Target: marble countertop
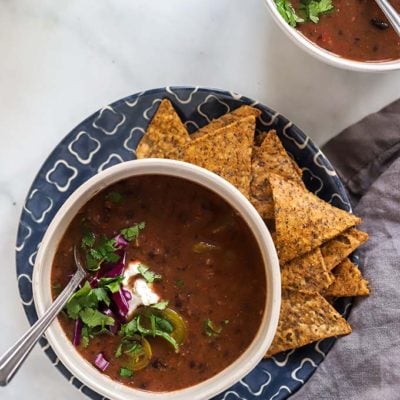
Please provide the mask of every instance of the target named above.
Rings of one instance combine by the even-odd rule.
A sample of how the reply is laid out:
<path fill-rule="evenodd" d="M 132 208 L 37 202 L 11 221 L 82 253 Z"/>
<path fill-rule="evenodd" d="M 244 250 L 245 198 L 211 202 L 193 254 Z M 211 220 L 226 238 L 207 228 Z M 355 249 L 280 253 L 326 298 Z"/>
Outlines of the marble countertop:
<path fill-rule="evenodd" d="M 0 138 L 2 145 L 0 151 L 0 250 L 2 256 L 0 302 L 1 313 L 0 330 L 0 352 L 4 351 L 28 326 L 19 299 L 15 274 L 14 248 L 19 215 L 29 186 L 42 162 L 62 137 L 87 116 L 106 104 L 144 89 L 169 85 L 196 85 L 229 89 L 256 99 L 279 111 L 297 124 L 319 144 L 323 144 L 343 128 L 394 100 L 400 93 L 400 72 L 372 75 L 339 70 L 326 65 L 304 53 L 285 37 L 268 14 L 262 0 L 168 0 L 118 0 L 96 0 L 57 2 L 46 0 L 0 0 Z M 76 391 L 53 366 L 37 346 L 10 386 L 0 389 L 1 399 L 84 399 L 83 395 Z"/>

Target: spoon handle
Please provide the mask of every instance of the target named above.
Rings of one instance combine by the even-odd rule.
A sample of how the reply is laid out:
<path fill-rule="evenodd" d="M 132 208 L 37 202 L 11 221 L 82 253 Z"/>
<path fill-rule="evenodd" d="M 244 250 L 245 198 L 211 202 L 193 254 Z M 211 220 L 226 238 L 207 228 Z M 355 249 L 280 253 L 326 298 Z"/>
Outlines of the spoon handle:
<path fill-rule="evenodd" d="M 68 300 L 84 277 L 84 272 L 78 269 L 64 289 L 50 307 L 22 337 L 0 358 L 0 386 L 6 386 L 11 380 L 36 343 L 48 327 L 63 308 Z"/>
<path fill-rule="evenodd" d="M 377 3 L 389 21 L 393 28 L 400 37 L 400 15 L 394 8 L 390 3 L 388 0 L 376 0 Z"/>

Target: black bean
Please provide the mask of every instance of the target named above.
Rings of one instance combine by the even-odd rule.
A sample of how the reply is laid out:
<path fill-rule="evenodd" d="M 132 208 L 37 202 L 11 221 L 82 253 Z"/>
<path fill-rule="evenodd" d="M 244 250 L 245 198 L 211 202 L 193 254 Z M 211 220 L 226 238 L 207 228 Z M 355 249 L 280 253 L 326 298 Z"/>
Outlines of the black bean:
<path fill-rule="evenodd" d="M 370 21 L 371 25 L 380 30 L 385 30 L 389 28 L 389 24 L 388 23 L 377 18 L 372 18 Z"/>
<path fill-rule="evenodd" d="M 151 366 L 156 369 L 166 369 L 167 367 L 167 365 L 159 359 L 157 358 L 152 361 Z"/>

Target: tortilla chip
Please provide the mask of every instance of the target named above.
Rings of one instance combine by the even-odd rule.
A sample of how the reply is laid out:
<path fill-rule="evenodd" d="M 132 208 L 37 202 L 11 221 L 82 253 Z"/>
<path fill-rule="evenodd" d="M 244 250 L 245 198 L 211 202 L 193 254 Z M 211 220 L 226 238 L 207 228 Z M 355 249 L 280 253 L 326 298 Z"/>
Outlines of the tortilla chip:
<path fill-rule="evenodd" d="M 319 292 L 331 285 L 334 280 L 331 274 L 326 267 L 320 249 L 318 248 L 308 253 L 295 259 L 281 266 L 281 279 L 283 288 L 308 292 Z"/>
<path fill-rule="evenodd" d="M 249 197 L 250 183 L 251 157 L 251 152 L 256 120 L 255 116 L 249 116 L 234 123 L 218 130 L 214 133 L 202 136 L 197 139 L 191 141 L 183 150 L 183 160 L 197 165 L 207 169 L 221 176 L 238 188 L 247 198 Z"/>
<path fill-rule="evenodd" d="M 191 136 L 192 139 L 196 139 L 206 134 L 214 132 L 243 118 L 250 116 L 255 116 L 256 118 L 261 115 L 261 111 L 253 107 L 247 105 L 243 105 L 229 113 L 225 114 L 218 118 L 213 120 L 207 125 L 194 132 Z"/>
<path fill-rule="evenodd" d="M 137 158 L 175 158 L 180 148 L 186 144 L 190 139 L 189 135 L 185 126 L 182 122 L 168 99 L 163 99 L 160 104 L 149 125 L 145 134 L 141 140 L 136 150 Z"/>
<path fill-rule="evenodd" d="M 335 278 L 334 282 L 323 292 L 323 296 L 336 297 L 341 297 L 364 296 L 369 294 L 368 281 L 364 279 L 358 267 L 347 258 L 339 264 L 333 271 Z"/>
<path fill-rule="evenodd" d="M 271 345 L 265 357 L 269 357 L 279 352 L 301 347 L 312 342 L 322 339 L 334 336 L 347 334 L 351 332 L 351 327 L 343 317 L 318 293 L 304 293 L 287 290 L 283 290 L 282 295 L 281 312 L 277 332 Z"/>
<path fill-rule="evenodd" d="M 264 132 L 257 133 L 254 139 L 254 146 L 258 147 L 262 145 L 263 142 L 267 136 L 269 132 Z"/>
<path fill-rule="evenodd" d="M 275 244 L 280 262 L 283 264 L 308 252 L 353 226 L 360 223 L 361 219 L 352 214 L 333 206 L 319 198 L 294 181 L 287 180 L 283 177 L 275 174 L 269 174 L 269 180 L 272 190 L 274 202 L 276 235 Z"/>
<path fill-rule="evenodd" d="M 274 173 L 280 175 L 285 178 L 296 181 L 299 185 L 304 186 L 301 176 L 302 172 L 285 150 L 276 133 L 273 129 L 267 134 L 259 147 L 254 147 L 252 157 L 252 168 L 251 193 L 250 199 L 253 205 L 264 219 L 274 219 L 274 206 L 272 196 L 271 188 L 268 181 L 268 173 Z"/>
<path fill-rule="evenodd" d="M 332 239 L 321 246 L 322 255 L 323 255 L 325 263 L 328 269 L 331 270 L 335 267 L 348 256 L 357 248 L 368 239 L 368 234 L 364 232 L 358 230 L 354 228 L 350 228 L 350 229 L 344 232 L 340 235 Z"/>

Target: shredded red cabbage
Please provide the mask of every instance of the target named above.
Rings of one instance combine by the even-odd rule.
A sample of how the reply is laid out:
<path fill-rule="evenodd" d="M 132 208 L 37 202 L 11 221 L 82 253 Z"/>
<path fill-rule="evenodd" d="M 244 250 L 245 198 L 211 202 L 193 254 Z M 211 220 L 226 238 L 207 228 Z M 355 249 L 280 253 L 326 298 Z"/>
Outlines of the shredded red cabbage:
<path fill-rule="evenodd" d="M 108 368 L 109 364 L 109 363 L 105 358 L 103 354 L 104 353 L 99 353 L 96 357 L 94 364 L 99 370 L 103 372 Z"/>
<path fill-rule="evenodd" d="M 126 298 L 123 293 L 121 289 L 117 292 L 112 294 L 112 299 L 115 306 L 115 310 L 118 316 L 125 320 L 129 310 L 129 306 Z"/>
<path fill-rule="evenodd" d="M 132 295 L 130 291 L 126 289 L 123 288 L 121 289 L 124 296 L 127 301 L 128 301 L 132 299 Z"/>
<path fill-rule="evenodd" d="M 114 239 L 115 239 L 117 248 L 119 249 L 123 249 L 127 247 L 129 243 L 124 237 L 122 234 L 118 234 Z"/>
<path fill-rule="evenodd" d="M 75 321 L 75 325 L 73 335 L 73 345 L 75 346 L 79 346 L 81 339 L 81 335 L 83 324 L 80 318 L 79 318 Z"/>

